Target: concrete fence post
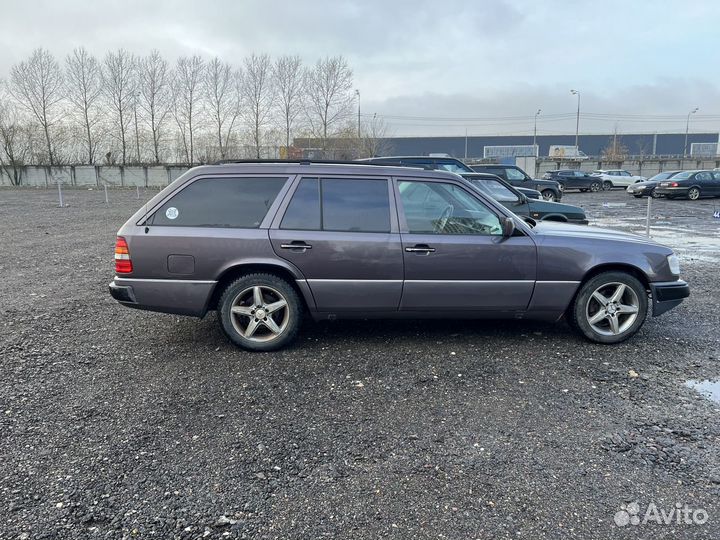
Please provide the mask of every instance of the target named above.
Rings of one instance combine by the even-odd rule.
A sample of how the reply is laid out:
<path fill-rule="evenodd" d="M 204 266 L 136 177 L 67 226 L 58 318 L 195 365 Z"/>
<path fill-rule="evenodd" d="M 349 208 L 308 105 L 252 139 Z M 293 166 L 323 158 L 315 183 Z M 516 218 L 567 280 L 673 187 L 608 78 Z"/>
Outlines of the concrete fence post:
<path fill-rule="evenodd" d="M 646 236 L 650 238 L 650 229 L 651 215 L 652 201 L 652 197 L 648 195 L 647 200 L 647 204 L 646 225 Z"/>

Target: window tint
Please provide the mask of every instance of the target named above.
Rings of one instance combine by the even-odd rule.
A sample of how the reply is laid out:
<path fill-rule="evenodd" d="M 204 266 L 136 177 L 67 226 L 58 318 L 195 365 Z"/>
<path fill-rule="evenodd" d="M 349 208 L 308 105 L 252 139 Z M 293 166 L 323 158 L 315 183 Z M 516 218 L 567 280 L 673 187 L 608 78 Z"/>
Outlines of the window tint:
<path fill-rule="evenodd" d="M 482 171 L 485 172 L 499 176 L 502 178 L 507 178 L 505 174 L 505 170 L 502 168 L 483 168 Z"/>
<path fill-rule="evenodd" d="M 314 178 L 306 178 L 301 180 L 299 185 L 294 193 L 291 201 L 288 206 L 279 228 L 285 229 L 318 230 L 321 228 L 321 211 L 318 179 Z"/>
<path fill-rule="evenodd" d="M 696 178 L 698 180 L 704 181 L 711 180 L 713 179 L 711 173 L 709 172 L 699 172 L 701 173 L 697 173 Z"/>
<path fill-rule="evenodd" d="M 416 234 L 462 234 L 485 235 L 502 235 L 502 228 L 498 217 L 480 201 L 461 188 L 453 184 L 431 182 L 399 181 L 398 186 L 409 232 Z"/>
<path fill-rule="evenodd" d="M 506 170 L 507 178 L 511 180 L 521 180 L 521 181 L 525 179 L 525 177 L 523 173 L 516 169 L 511 168 L 507 168 Z"/>
<path fill-rule="evenodd" d="M 462 165 L 455 162 L 441 161 L 437 160 L 435 168 L 439 170 L 445 170 L 451 172 L 457 173 L 466 172 L 471 172 L 467 166 Z"/>
<path fill-rule="evenodd" d="M 322 226 L 324 230 L 337 231 L 364 232 L 390 232 L 390 210 L 387 180 L 376 180 L 354 179 L 350 180 L 332 179 L 322 179 Z"/>
<path fill-rule="evenodd" d="M 470 182 L 486 194 L 498 201 L 503 202 L 516 202 L 519 200 L 517 196 L 504 185 L 495 180 L 480 178 L 469 178 Z"/>
<path fill-rule="evenodd" d="M 153 216 L 153 224 L 167 226 L 208 227 L 258 228 L 287 178 L 208 178 L 198 180 L 184 188 L 160 208 Z"/>

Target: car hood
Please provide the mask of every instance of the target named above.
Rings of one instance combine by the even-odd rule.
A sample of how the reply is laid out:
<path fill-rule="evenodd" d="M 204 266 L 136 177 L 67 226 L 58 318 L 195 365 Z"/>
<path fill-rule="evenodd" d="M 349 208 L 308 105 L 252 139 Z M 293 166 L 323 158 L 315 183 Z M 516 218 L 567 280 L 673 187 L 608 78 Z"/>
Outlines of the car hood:
<path fill-rule="evenodd" d="M 646 237 L 630 233 L 591 226 L 569 224 L 560 222 L 546 221 L 541 221 L 533 228 L 533 232 L 540 237 L 547 236 L 559 236 L 569 238 L 577 238 L 639 243 L 653 245 L 662 245 Z"/>
<path fill-rule="evenodd" d="M 660 181 L 643 181 L 634 183 L 629 186 L 631 187 L 651 187 L 656 185 L 660 182 L 666 180 L 662 180 Z"/>

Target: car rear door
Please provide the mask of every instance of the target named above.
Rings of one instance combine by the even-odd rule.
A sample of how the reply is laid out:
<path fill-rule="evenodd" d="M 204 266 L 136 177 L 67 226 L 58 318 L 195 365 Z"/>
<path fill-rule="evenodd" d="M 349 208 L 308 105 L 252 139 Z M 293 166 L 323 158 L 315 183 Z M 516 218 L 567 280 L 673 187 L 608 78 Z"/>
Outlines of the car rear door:
<path fill-rule="evenodd" d="M 388 178 L 373 177 L 311 176 L 296 180 L 290 197 L 286 198 L 272 225 L 270 232 L 271 243 L 276 254 L 298 267 L 305 277 L 314 297 L 318 311 L 327 312 L 360 311 L 394 311 L 398 309 L 402 287 L 403 271 L 403 258 L 392 187 Z"/>
<path fill-rule="evenodd" d="M 500 214 L 461 184 L 446 180 L 402 178 L 394 181 L 401 232 L 405 271 L 400 311 L 439 311 L 453 313 L 472 311 L 521 311 L 527 308 L 532 295 L 536 277 L 536 246 L 529 236 L 522 235 L 504 238 L 501 231 Z"/>

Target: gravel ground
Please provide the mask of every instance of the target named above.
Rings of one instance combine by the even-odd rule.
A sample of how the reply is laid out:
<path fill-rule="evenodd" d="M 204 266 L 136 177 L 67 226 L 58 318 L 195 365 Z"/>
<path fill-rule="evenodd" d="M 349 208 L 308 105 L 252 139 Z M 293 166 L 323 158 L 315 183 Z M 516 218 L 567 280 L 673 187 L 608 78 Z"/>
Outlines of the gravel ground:
<path fill-rule="evenodd" d="M 134 191 L 112 191 L 108 208 L 100 191 L 66 191 L 67 208 L 59 208 L 53 190 L 0 190 L 0 370 L 0 538 L 535 538 L 717 538 L 720 534 L 720 406 L 685 386 L 685 380 L 717 378 L 720 353 L 717 264 L 720 221 L 711 219 L 715 202 L 653 201 L 658 236 L 678 249 L 693 296 L 678 309 L 648 323 L 634 339 L 615 347 L 582 342 L 567 326 L 522 322 L 364 322 L 306 323 L 295 346 L 277 353 L 249 354 L 232 347 L 223 337 L 213 314 L 202 320 L 128 310 L 108 296 L 115 230 L 140 204 Z M 643 227 L 646 203 L 617 193 L 567 194 L 564 201 L 585 205 L 593 222 L 637 230 Z M 614 514 L 632 502 L 670 512 L 677 503 L 708 512 L 704 525 L 650 523 L 617 527 Z"/>

